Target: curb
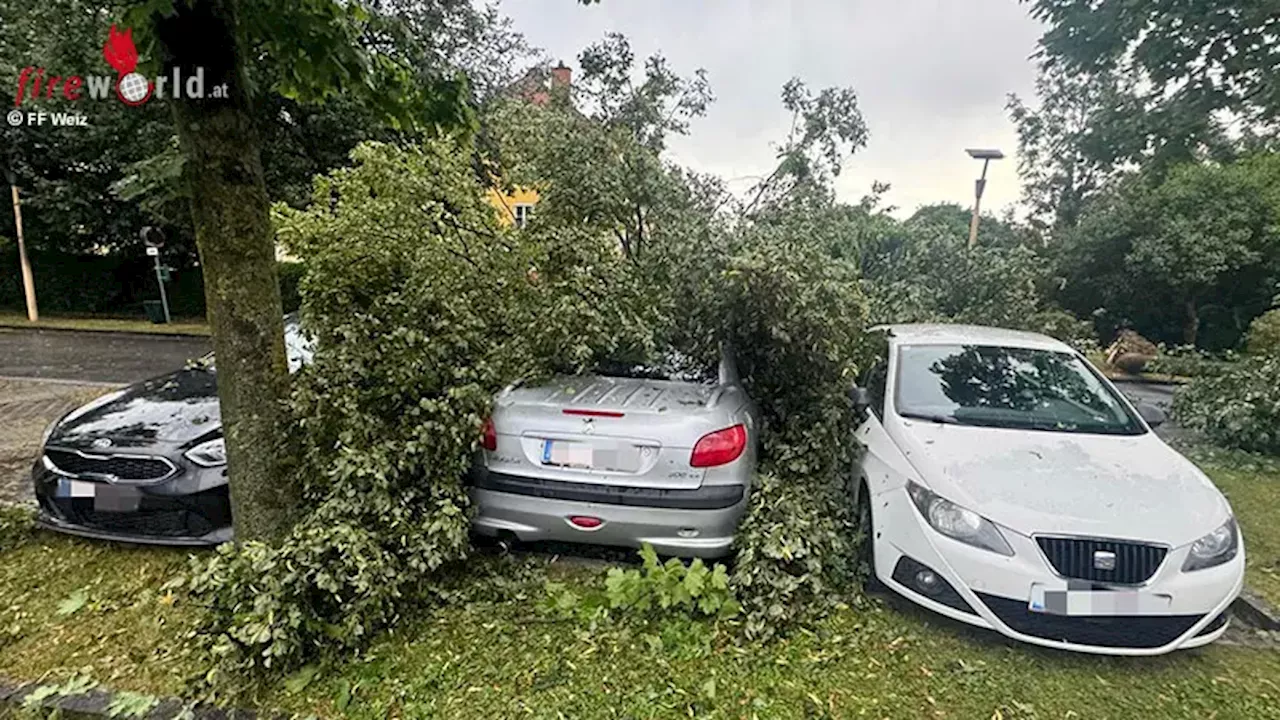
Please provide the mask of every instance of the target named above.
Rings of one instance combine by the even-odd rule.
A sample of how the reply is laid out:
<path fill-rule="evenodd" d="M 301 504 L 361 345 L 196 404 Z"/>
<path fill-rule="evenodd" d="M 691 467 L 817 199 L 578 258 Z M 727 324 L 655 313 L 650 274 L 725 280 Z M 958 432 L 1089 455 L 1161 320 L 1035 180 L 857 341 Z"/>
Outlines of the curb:
<path fill-rule="evenodd" d="M 108 711 L 116 697 L 115 693 L 95 688 L 82 693 L 64 696 L 55 695 L 42 699 L 36 704 L 36 708 L 50 712 L 57 711 L 59 716 L 73 720 L 100 720 L 113 717 Z M 144 714 L 136 717 L 142 720 L 170 720 L 181 717 L 185 720 L 254 720 L 259 717 L 272 717 L 251 711 L 235 709 L 226 709 L 205 705 L 194 706 L 175 697 L 164 697 Z M 20 710 L 27 696 L 39 687 L 37 683 L 16 684 L 0 679 L 0 715 L 4 715 L 5 709 Z"/>
<path fill-rule="evenodd" d="M 34 332 L 72 333 L 86 333 L 124 335 L 135 337 L 188 338 L 212 338 L 211 333 L 198 333 L 170 330 L 144 331 L 111 329 L 107 328 L 79 328 L 21 324 L 12 324 L 0 322 L 0 330 L 8 330 Z"/>
<path fill-rule="evenodd" d="M 1230 611 L 1243 622 L 1255 628 L 1270 631 L 1280 631 L 1280 611 L 1260 596 L 1245 587 L 1239 597 L 1230 605 Z"/>

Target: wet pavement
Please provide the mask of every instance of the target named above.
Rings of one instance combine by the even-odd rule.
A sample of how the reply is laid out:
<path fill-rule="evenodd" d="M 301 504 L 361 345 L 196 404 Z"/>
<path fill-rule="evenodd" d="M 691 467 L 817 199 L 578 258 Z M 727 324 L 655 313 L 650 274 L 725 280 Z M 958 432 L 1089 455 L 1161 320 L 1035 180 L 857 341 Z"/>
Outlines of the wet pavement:
<path fill-rule="evenodd" d="M 210 348 L 210 338 L 118 333 L 12 329 L 0 329 L 0 377 L 10 378 L 67 380 L 80 382 L 128 384 L 180 369 L 189 360 L 207 353 Z"/>
<path fill-rule="evenodd" d="M 0 379 L 0 502 L 32 502 L 30 483 L 30 468 L 39 451 L 41 436 L 49 424 L 71 410 L 112 389 L 108 386 L 98 385 L 88 386 L 62 382 L 35 381 Z"/>

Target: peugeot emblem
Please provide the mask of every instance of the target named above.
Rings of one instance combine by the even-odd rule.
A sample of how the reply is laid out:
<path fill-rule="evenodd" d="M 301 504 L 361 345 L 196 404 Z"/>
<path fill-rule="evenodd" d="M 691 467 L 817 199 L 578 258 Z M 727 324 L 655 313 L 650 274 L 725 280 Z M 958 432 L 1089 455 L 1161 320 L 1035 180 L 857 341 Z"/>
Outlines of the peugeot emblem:
<path fill-rule="evenodd" d="M 1098 570 L 1116 570 L 1116 553 L 1109 551 L 1099 550 L 1094 552 L 1093 557 L 1093 567 Z"/>
<path fill-rule="evenodd" d="M 112 443 L 111 439 L 103 437 L 93 440 L 91 444 L 93 448 L 98 449 L 102 449 L 110 447 Z"/>

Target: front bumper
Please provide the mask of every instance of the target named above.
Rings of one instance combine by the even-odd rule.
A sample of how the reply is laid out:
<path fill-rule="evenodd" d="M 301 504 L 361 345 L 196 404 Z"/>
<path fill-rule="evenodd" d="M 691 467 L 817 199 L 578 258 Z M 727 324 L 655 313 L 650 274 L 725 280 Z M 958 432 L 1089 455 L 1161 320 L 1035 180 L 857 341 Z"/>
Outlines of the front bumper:
<path fill-rule="evenodd" d="M 1170 597 L 1167 613 L 1156 615 L 1056 615 L 1029 610 L 1032 584 L 1064 588 L 1066 581 L 1055 574 L 1033 539 L 1007 531 L 1003 534 L 1015 552 L 1009 558 L 952 540 L 932 530 L 919 515 L 904 488 L 895 488 L 873 497 L 874 521 L 879 536 L 874 545 L 877 578 L 890 588 L 915 603 L 962 622 L 994 630 L 1018 641 L 1070 651 L 1118 655 L 1155 655 L 1210 643 L 1225 631 L 1227 609 L 1243 588 L 1244 548 L 1229 563 L 1185 574 L 1180 569 L 1188 551 L 1186 547 L 1170 551 L 1153 577 L 1139 590 Z M 951 591 L 926 595 L 911 584 L 909 575 L 895 571 L 905 558 L 928 567 L 949 584 Z"/>
<path fill-rule="evenodd" d="M 45 529 L 87 538 L 143 544 L 178 546 L 211 546 L 232 540 L 231 512 L 228 487 L 223 468 L 185 469 L 173 477 L 155 484 L 114 484 L 103 482 L 92 483 L 94 496 L 71 496 L 66 492 L 68 478 L 53 471 L 37 460 L 32 473 L 34 490 L 39 509 L 37 525 Z"/>

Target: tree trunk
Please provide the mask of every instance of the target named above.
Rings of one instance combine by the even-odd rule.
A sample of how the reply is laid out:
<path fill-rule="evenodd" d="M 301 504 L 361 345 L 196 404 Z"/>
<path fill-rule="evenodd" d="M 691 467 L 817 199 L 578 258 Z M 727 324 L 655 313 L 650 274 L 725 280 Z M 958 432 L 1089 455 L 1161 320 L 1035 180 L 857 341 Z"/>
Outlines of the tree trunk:
<path fill-rule="evenodd" d="M 276 267 L 274 242 L 260 154 L 260 141 L 250 113 L 237 26 L 237 0 L 190 0 L 173 4 L 175 14 L 156 19 L 156 33 L 164 55 L 164 76 L 171 77 L 176 66 L 185 80 L 203 68 L 205 98 L 174 98 L 171 87 L 168 93 L 191 186 L 191 206 L 213 338 L 221 415 L 227 450 L 233 520 L 237 540 L 271 539 L 289 528 L 298 504 L 299 489 L 291 482 L 278 447 L 287 419 L 283 401 L 287 398 L 289 378 L 283 341 L 283 314 Z M 210 97 L 220 89 L 225 89 L 227 97 Z"/>
<path fill-rule="evenodd" d="M 1198 309 L 1196 299 L 1194 297 L 1186 299 L 1185 308 L 1186 313 L 1184 321 L 1184 344 L 1190 346 L 1195 346 L 1197 341 L 1200 322 Z"/>

